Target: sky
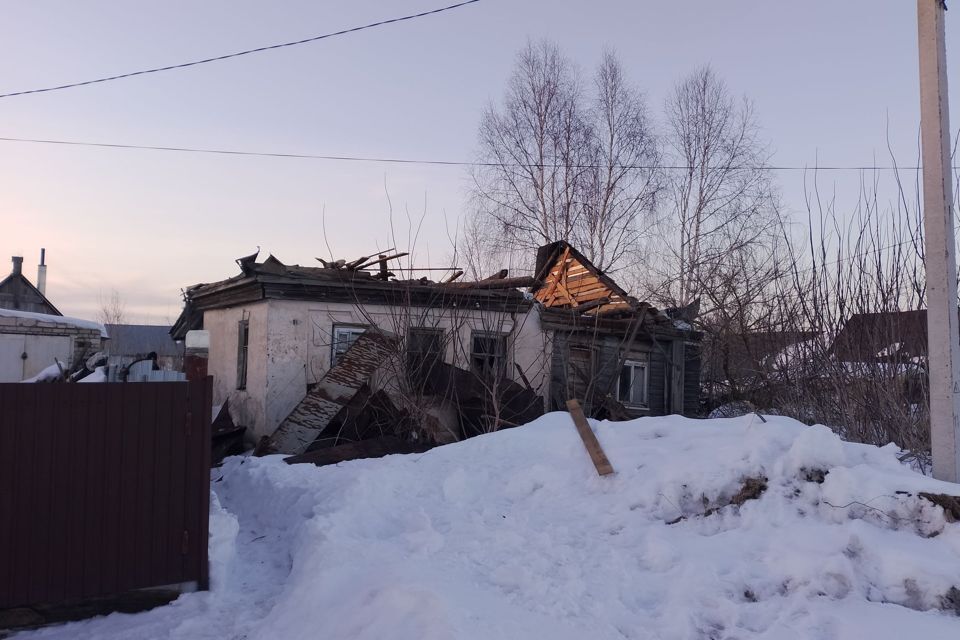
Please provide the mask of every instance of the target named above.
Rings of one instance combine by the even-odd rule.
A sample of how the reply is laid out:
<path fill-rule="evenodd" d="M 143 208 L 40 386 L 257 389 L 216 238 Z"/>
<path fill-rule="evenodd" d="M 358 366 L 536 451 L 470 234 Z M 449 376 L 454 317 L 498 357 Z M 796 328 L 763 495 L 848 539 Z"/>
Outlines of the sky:
<path fill-rule="evenodd" d="M 483 0 L 453 11 L 299 46 L 189 68 L 61 91 L 0 99 L 0 137 L 232 149 L 269 152 L 471 161 L 477 157 L 477 127 L 483 107 L 502 96 L 518 50 L 529 40 L 553 39 L 587 75 L 607 48 L 618 52 L 631 81 L 643 91 L 655 119 L 676 82 L 702 64 L 710 63 L 734 91 L 753 100 L 776 166 L 889 164 L 887 136 L 901 164 L 916 164 L 919 117 L 915 3 L 902 0 L 809 0 L 803 3 L 762 0 L 611 1 Z M 64 314 L 92 318 L 114 289 L 126 303 L 128 322 L 171 323 L 179 313 L 182 287 L 236 275 L 235 259 L 261 249 L 287 263 L 316 264 L 315 257 L 352 258 L 396 245 L 415 248 L 419 264 L 447 266 L 459 219 L 466 211 L 467 171 L 457 167 L 207 155 L 0 142 L 0 256 L 23 255 L 26 275 L 34 277 L 41 247 L 47 248 L 48 297 Z M 0 21 L 0 93 L 50 86 L 182 62 L 316 35 L 451 4 L 452 0 L 255 1 L 224 0 L 145 2 L 33 0 L 4 4 Z M 804 172 L 787 170 L 778 175 L 787 211 L 803 212 Z M 821 174 L 820 182 L 841 194 L 855 192 L 861 176 L 850 171 Z M 953 11 L 947 13 L 948 58 L 960 34 Z M 960 106 L 959 82 L 952 82 L 951 103 Z M 415 243 L 406 237 L 423 220 Z"/>

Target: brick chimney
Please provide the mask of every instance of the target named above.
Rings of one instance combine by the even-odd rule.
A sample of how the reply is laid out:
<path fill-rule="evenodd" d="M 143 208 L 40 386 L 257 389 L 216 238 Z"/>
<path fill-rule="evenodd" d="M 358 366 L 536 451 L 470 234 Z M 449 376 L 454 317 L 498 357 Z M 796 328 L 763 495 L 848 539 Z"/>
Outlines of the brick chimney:
<path fill-rule="evenodd" d="M 13 275 L 20 275 L 22 272 L 22 268 L 23 258 L 19 256 L 12 256 L 13 270 Z"/>

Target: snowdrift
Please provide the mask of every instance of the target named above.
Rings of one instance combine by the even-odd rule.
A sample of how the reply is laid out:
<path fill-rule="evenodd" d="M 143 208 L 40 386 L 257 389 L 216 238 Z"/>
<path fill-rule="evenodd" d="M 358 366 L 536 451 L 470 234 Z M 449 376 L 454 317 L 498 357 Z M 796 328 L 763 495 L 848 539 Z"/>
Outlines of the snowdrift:
<path fill-rule="evenodd" d="M 921 476 L 898 462 L 895 449 L 844 443 L 825 427 L 806 427 L 787 418 L 750 416 L 700 421 L 672 417 L 593 425 L 617 475 L 598 478 L 567 414 L 550 414 L 526 426 L 413 455 L 351 462 L 324 468 L 284 464 L 280 458 L 231 458 L 218 473 L 212 527 L 213 592 L 185 595 L 169 606 L 139 615 L 115 615 L 24 635 L 48 638 L 103 638 L 389 639 L 394 640 L 505 639 L 936 638 L 960 637 L 960 523 L 949 522 L 942 508 L 918 496 L 918 492 L 960 494 L 960 487 Z"/>

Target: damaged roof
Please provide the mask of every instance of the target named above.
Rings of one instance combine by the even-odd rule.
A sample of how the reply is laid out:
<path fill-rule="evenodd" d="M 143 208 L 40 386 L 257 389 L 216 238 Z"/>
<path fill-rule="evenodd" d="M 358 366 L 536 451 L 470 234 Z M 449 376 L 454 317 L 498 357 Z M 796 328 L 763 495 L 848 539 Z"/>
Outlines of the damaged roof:
<path fill-rule="evenodd" d="M 386 261 L 402 255 L 382 256 L 370 263 L 366 260 L 323 262 L 324 266 L 314 267 L 285 264 L 272 255 L 262 262 L 256 262 L 257 253 L 237 260 L 242 273 L 218 282 L 193 285 L 184 291 L 185 308 L 171 329 L 171 334 L 179 340 L 187 331 L 202 326 L 202 311 L 250 303 L 266 299 L 305 300 L 346 303 L 441 307 L 455 307 L 468 304 L 475 308 L 505 311 L 526 311 L 533 303 L 518 287 L 529 287 L 535 283 L 531 277 L 507 278 L 505 270 L 484 280 L 472 282 L 455 281 L 456 274 L 445 282 L 435 282 L 426 278 L 412 279 L 397 279 L 386 267 Z M 372 272 L 368 269 L 371 264 L 379 264 L 379 269 Z"/>
<path fill-rule="evenodd" d="M 569 243 L 560 241 L 539 247 L 537 255 L 535 276 L 509 277 L 506 269 L 480 281 L 458 281 L 463 271 L 456 271 L 443 282 L 435 282 L 425 278 L 400 280 L 388 268 L 388 263 L 408 254 L 365 256 L 351 262 L 319 260 L 323 266 L 313 267 L 285 264 L 272 255 L 262 262 L 256 262 L 259 252 L 236 260 L 242 273 L 215 283 L 193 285 L 184 291 L 185 307 L 170 332 L 179 340 L 190 330 L 201 327 L 203 311 L 272 299 L 321 301 L 335 303 L 374 304 L 450 308 L 466 305 L 479 309 L 515 312 L 527 311 L 536 302 L 541 306 L 541 317 L 546 328 L 601 331 L 613 333 L 636 330 L 641 324 L 644 331 L 664 335 L 696 337 L 700 335 L 688 325 L 680 326 L 664 312 L 634 298 Z"/>
<path fill-rule="evenodd" d="M 537 252 L 536 283 L 531 290 L 537 300 L 547 307 L 558 308 L 579 309 L 591 314 L 601 314 L 615 310 L 635 308 L 638 302 L 575 248 L 564 240 L 541 246 Z"/>

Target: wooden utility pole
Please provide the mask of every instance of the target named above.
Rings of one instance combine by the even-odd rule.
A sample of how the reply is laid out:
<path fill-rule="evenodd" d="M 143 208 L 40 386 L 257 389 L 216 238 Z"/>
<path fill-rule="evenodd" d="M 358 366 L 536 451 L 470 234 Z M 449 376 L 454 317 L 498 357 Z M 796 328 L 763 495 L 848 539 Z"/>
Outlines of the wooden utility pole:
<path fill-rule="evenodd" d="M 921 128 L 923 175 L 923 211 L 925 230 L 925 254 L 928 336 L 928 355 L 931 437 L 934 476 L 939 479 L 954 482 L 960 481 L 960 335 L 958 321 L 957 281 L 950 146 L 944 18 L 945 0 L 918 0 L 919 63 L 921 98 Z"/>

